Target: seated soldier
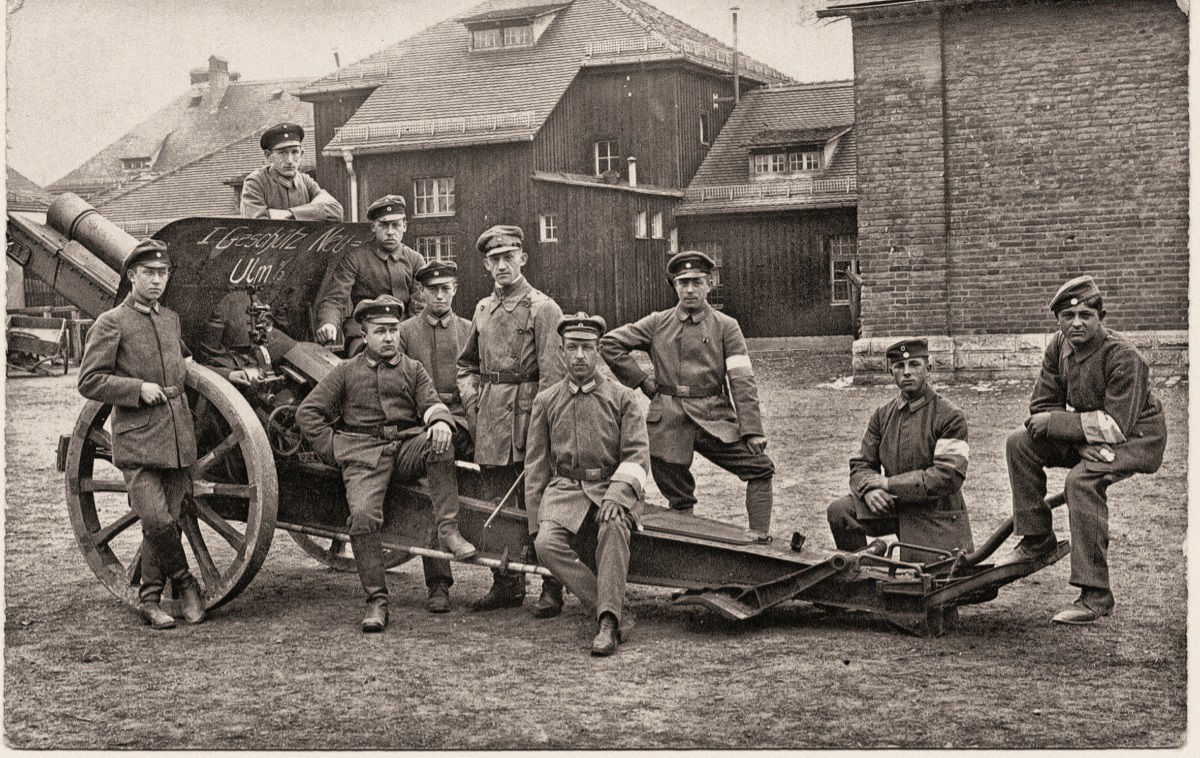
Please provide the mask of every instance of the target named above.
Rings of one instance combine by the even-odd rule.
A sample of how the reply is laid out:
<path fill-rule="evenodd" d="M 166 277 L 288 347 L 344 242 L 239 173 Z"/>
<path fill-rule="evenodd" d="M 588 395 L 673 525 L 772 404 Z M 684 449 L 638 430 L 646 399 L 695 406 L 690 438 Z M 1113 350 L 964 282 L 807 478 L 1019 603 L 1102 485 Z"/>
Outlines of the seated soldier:
<path fill-rule="evenodd" d="M 475 557 L 477 550 L 459 534 L 457 519 L 459 504 L 452 444 L 453 419 L 421 365 L 398 351 L 398 334 L 404 305 L 390 295 L 358 303 L 353 316 L 364 327 L 365 351 L 337 365 L 318 383 L 296 410 L 296 422 L 321 459 L 341 468 L 349 510 L 348 527 L 359 576 L 368 597 L 368 612 L 362 623 L 362 632 L 381 632 L 388 623 L 388 599 L 380 531 L 384 517 L 384 501 L 393 478 L 403 484 L 427 476 L 439 543 L 459 560 Z"/>
<path fill-rule="evenodd" d="M 634 391 L 604 377 L 595 370 L 599 362 L 598 341 L 605 330 L 604 319 L 581 312 L 561 319 L 557 328 L 561 341 L 560 351 L 569 375 L 536 395 L 528 433 L 525 486 L 529 529 L 540 561 L 597 616 L 598 631 L 591 648 L 592 655 L 610 656 L 627 634 L 632 622 L 623 614 L 631 531 L 642 508 L 644 483 L 650 466 L 648 434 L 645 419 Z M 573 544 L 584 531 L 596 536 L 595 573 L 582 562 Z"/>
<path fill-rule="evenodd" d="M 960 408 L 937 393 L 928 384 L 930 366 L 926 339 L 907 339 L 891 345 L 885 353 L 894 380 L 900 390 L 900 396 L 874 410 L 857 456 L 850 460 L 850 485 L 852 494 L 834 501 L 826 512 L 837 549 L 852 552 L 867 547 L 866 535 L 896 534 L 900 542 L 946 550 L 958 548 L 968 552 L 973 549 L 969 522 L 961 489 L 966 476 L 969 454 L 966 420 Z M 903 560 L 931 560 L 937 555 L 905 549 L 900 552 Z"/>

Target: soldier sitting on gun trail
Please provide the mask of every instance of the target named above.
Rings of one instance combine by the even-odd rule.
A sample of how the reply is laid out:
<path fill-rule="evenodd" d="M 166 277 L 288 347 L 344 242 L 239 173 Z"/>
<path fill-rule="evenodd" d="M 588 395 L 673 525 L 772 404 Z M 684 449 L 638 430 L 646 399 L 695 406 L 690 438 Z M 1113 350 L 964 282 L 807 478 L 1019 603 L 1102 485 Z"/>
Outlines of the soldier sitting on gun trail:
<path fill-rule="evenodd" d="M 361 331 L 354 319 L 348 317 L 358 302 L 387 294 L 402 302 L 409 315 L 418 315 L 423 307 L 420 284 L 415 280 L 415 273 L 425 262 L 422 256 L 401 242 L 407 228 L 406 201 L 401 195 L 386 195 L 371 203 L 367 210 L 367 220 L 371 222 L 374 238 L 371 243 L 349 250 L 334 265 L 317 299 L 317 342 L 325 344 L 335 341 L 339 325 L 346 341 L 346 355 L 354 355 L 361 346 Z"/>
<path fill-rule="evenodd" d="M 1071 536 L 1071 584 L 1081 588 L 1079 599 L 1051 619 L 1063 624 L 1090 624 L 1111 613 L 1115 602 L 1110 586 L 1107 557 L 1109 537 L 1107 491 L 1112 484 L 1136 473 L 1154 473 L 1161 465 L 1168 435 L 1162 406 L 1149 387 L 1149 365 L 1131 341 L 1102 325 L 1106 314 L 1100 290 L 1091 276 L 1083 275 L 1064 283 L 1049 303 L 1060 330 L 1049 340 L 1024 426 L 1008 436 L 1006 453 L 1013 500 L 1013 532 L 1022 539 L 1003 561 L 1041 561 L 1054 554 L 1057 545 L 1050 508 L 1046 503 L 1046 467 L 1070 468 L 1064 481 Z"/>
<path fill-rule="evenodd" d="M 775 465 L 765 451 L 767 441 L 762 428 L 755 380 L 743 333 L 735 319 L 714 310 L 707 300 L 712 284 L 713 259 L 698 251 L 679 252 L 668 261 L 667 270 L 680 301 L 675 308 L 654 313 L 612 331 L 600 339 L 600 353 L 615 375 L 626 385 L 640 388 L 652 400 L 647 417 L 651 446 L 651 468 L 654 479 L 672 509 L 690 513 L 696 501 L 690 468 L 694 451 L 747 482 L 746 505 L 750 530 L 768 534 L 773 504 L 772 483 Z M 631 350 L 648 350 L 655 372 L 654 380 L 633 360 Z"/>
<path fill-rule="evenodd" d="M 889 346 L 885 356 L 901 395 L 873 411 L 858 454 L 850 460 L 850 495 L 836 500 L 828 507 L 827 516 L 837 549 L 852 552 L 867 547 L 866 535 L 896 534 L 901 542 L 946 550 L 972 551 L 972 537 L 961 488 L 966 477 L 969 453 L 966 417 L 957 406 L 934 391 L 928 384 L 930 364 L 926 339 L 906 339 Z M 904 547 L 905 559 L 930 560 L 937 554 L 917 553 Z"/>
<path fill-rule="evenodd" d="M 457 519 L 459 506 L 452 442 L 454 421 L 422 365 L 399 352 L 397 339 L 404 306 L 389 294 L 357 304 L 353 315 L 364 328 L 366 347 L 362 353 L 337 365 L 318 383 L 296 410 L 296 421 L 320 458 L 341 468 L 350 513 L 348 526 L 359 577 L 367 594 L 368 612 L 362 623 L 362 632 L 381 632 L 388 623 L 388 596 L 380 531 L 383 522 L 385 498 L 392 480 L 405 484 L 427 476 L 439 543 L 463 561 L 476 555 L 476 548 L 460 536 Z"/>
<path fill-rule="evenodd" d="M 243 218 L 293 219 L 304 221 L 342 221 L 344 208 L 331 194 L 321 188 L 314 179 L 299 170 L 303 152 L 304 129 L 299 124 L 282 123 L 265 130 L 259 141 L 268 165 L 254 171 L 244 179 L 239 210 Z"/>
<path fill-rule="evenodd" d="M 604 319 L 581 312 L 561 319 L 557 330 L 562 339 L 561 351 L 569 375 L 535 397 L 528 437 L 525 482 L 529 529 L 534 538 L 538 558 L 587 606 L 595 611 L 599 629 L 591 648 L 592 655 L 611 656 L 632 625 L 623 615 L 631 530 L 641 510 L 649 461 L 649 447 L 644 415 L 632 390 L 606 379 L 596 371 L 599 358 L 596 343 L 605 330 Z M 582 563 L 572 543 L 582 531 L 595 536 L 595 573 Z"/>
<path fill-rule="evenodd" d="M 139 614 L 145 623 L 156 629 L 174 628 L 176 620 L 159 606 L 166 577 L 180 593 L 183 619 L 193 624 L 202 622 L 206 615 L 196 579 L 190 573 L 181 543 L 180 514 L 183 499 L 190 494 L 192 483 L 189 467 L 196 461 L 196 444 L 191 411 L 184 391 L 186 375 L 185 359 L 191 355 L 182 340 L 178 315 L 158 302 L 169 282 L 171 261 L 166 243 L 148 238 L 137 245 L 124 262 L 125 275 L 131 282 L 131 291 L 122 304 L 101 314 L 89 331 L 77 385 L 82 396 L 112 405 L 112 464 L 120 469 L 127 485 L 130 507 L 140 520 L 143 533 Z"/>
<path fill-rule="evenodd" d="M 456 378 L 456 361 L 470 329 L 470 322 L 454 313 L 452 307 L 457 288 L 457 263 L 433 260 L 419 268 L 414 277 L 423 286 L 426 296 L 426 309 L 420 314 L 401 323 L 398 343 L 401 352 L 421 364 L 432 380 L 439 397 L 454 416 L 453 443 L 456 460 L 472 460 L 474 452 L 473 437 L 459 393 Z M 428 592 L 427 610 L 434 614 L 450 611 L 449 589 L 453 582 L 450 561 L 424 557 L 422 561 Z"/>

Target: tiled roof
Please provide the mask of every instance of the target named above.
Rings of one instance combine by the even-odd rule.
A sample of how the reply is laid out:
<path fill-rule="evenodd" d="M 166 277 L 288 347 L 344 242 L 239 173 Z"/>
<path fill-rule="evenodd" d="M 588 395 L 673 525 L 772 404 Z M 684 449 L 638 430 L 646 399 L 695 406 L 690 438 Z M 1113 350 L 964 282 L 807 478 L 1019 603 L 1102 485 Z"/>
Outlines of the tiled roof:
<path fill-rule="evenodd" d="M 54 197 L 10 166 L 6 166 L 6 210 L 34 212 L 44 212 Z"/>
<path fill-rule="evenodd" d="M 256 131 L 172 171 L 94 200 L 93 204 L 101 214 L 135 234 L 148 235 L 175 219 L 193 216 L 238 216 L 239 210 L 235 189 L 228 182 L 240 181 L 245 175 L 263 165 L 263 153 L 259 145 L 259 132 Z M 312 169 L 315 152 L 311 127 L 301 119 L 306 131 L 304 142 L 305 160 L 302 169 Z"/>
<path fill-rule="evenodd" d="M 838 81 L 803 84 L 774 85 L 756 90 L 744 96 L 721 131 L 687 190 L 687 197 L 677 214 L 722 213 L 743 210 L 774 210 L 794 208 L 852 206 L 856 204 L 856 143 L 853 129 L 854 111 L 853 82 Z M 831 165 L 811 178 L 770 181 L 753 181 L 750 171 L 750 147 L 828 140 L 839 136 L 840 141 Z"/>
<path fill-rule="evenodd" d="M 210 92 L 208 82 L 192 86 L 185 93 L 138 125 L 77 168 L 48 187 L 53 192 L 74 191 L 87 187 L 127 187 L 140 181 L 122 169 L 122 158 L 157 156 L 151 170 L 155 175 L 169 172 L 243 137 L 283 121 L 292 121 L 303 124 L 312 122 L 312 106 L 289 93 L 305 81 L 289 79 L 264 81 L 232 81 L 226 86 L 214 110 L 212 101 L 217 93 Z M 190 105 L 195 97 L 201 98 L 197 106 Z M 272 93 L 282 91 L 279 99 L 273 99 Z"/>
<path fill-rule="evenodd" d="M 465 15 L 458 16 L 455 20 L 461 23 L 470 24 L 503 20 L 534 17 L 558 10 L 570 4 L 570 0 L 551 3 L 543 3 L 532 5 L 524 0 L 510 0 L 506 2 L 499 0 L 493 0 L 475 7 Z"/>
<path fill-rule="evenodd" d="M 640 0 L 572 0 L 561 9 L 535 44 L 529 47 L 470 51 L 471 32 L 458 20 L 446 20 L 296 91 L 303 97 L 351 89 L 375 88 L 372 94 L 323 150 L 385 151 L 532 139 L 582 66 L 630 62 L 647 49 L 658 55 L 728 72 L 730 48 Z M 521 9 L 545 9 L 546 0 L 494 0 L 469 10 L 460 19 Z M 787 76 L 742 55 L 745 77 L 762 81 L 792 81 Z"/>

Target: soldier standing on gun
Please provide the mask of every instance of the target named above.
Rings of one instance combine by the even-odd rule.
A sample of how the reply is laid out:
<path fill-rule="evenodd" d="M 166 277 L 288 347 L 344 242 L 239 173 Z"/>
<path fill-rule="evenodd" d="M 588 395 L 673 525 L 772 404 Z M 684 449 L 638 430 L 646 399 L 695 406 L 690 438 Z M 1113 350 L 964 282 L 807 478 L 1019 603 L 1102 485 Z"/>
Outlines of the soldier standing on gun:
<path fill-rule="evenodd" d="M 495 282 L 495 291 L 477 304 L 468 338 L 458 361 L 458 384 L 469 418 L 475 418 L 475 462 L 480 465 L 485 487 L 497 497 L 514 487 L 524 468 L 527 430 L 535 394 L 556 383 L 563 375 L 556 328 L 563 311 L 553 299 L 531 286 L 520 272 L 528 259 L 523 249 L 523 231 L 518 226 L 496 225 L 485 231 L 477 241 L 477 248 L 484 257 L 484 266 Z M 525 575 L 510 575 L 493 569 L 493 583 L 487 594 L 471 605 L 475 611 L 521 606 L 525 596 Z M 540 618 L 558 615 L 562 605 L 562 584 L 553 578 L 543 576 L 542 591 L 533 613 Z M 521 486 L 515 486 L 515 491 L 520 499 Z"/>
<path fill-rule="evenodd" d="M 171 262 L 166 244 L 150 238 L 139 243 L 124 262 L 125 275 L 131 283 L 131 291 L 122 304 L 101 314 L 89 331 L 78 381 L 78 390 L 84 397 L 112 405 L 112 463 L 120 469 L 127 485 L 130 507 L 140 520 L 143 533 L 139 616 L 155 629 L 173 628 L 176 620 L 159 606 L 165 581 L 168 577 L 180 594 L 183 618 L 190 624 L 200 623 L 206 617 L 196 578 L 191 575 L 181 543 L 180 514 L 183 499 L 190 494 L 192 483 L 189 467 L 196 461 L 196 444 L 192 416 L 185 393 L 187 346 L 182 342 L 178 315 L 158 302 L 169 282 Z"/>

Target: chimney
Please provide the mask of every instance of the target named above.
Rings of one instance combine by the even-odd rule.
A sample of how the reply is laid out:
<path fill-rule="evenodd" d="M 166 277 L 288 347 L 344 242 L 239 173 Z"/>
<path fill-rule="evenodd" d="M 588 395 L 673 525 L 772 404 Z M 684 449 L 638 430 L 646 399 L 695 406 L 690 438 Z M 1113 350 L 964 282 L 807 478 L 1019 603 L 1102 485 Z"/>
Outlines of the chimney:
<path fill-rule="evenodd" d="M 637 161 L 635 157 L 631 156 L 627 159 L 628 163 L 628 182 L 631 187 L 636 187 L 638 183 L 637 180 Z"/>
<path fill-rule="evenodd" d="M 214 115 L 218 113 L 220 105 L 231 78 L 229 71 L 228 62 L 224 59 L 213 55 L 208 58 L 208 69 L 207 74 L 208 88 L 204 103 L 210 114 Z"/>

